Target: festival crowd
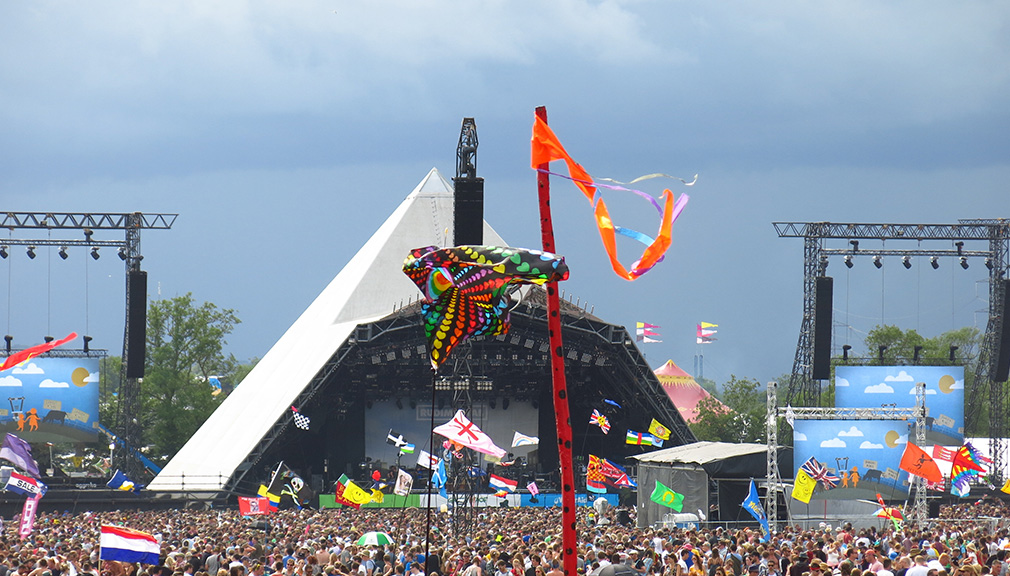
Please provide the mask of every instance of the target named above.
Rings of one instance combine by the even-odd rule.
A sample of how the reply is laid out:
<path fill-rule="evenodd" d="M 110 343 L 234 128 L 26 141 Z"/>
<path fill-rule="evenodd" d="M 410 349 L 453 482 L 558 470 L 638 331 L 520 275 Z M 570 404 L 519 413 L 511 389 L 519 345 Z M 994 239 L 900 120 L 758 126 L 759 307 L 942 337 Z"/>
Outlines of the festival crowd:
<path fill-rule="evenodd" d="M 560 512 L 557 508 L 479 508 L 465 522 L 446 513 L 410 508 L 283 510 L 267 516 L 243 517 L 233 510 L 116 511 L 75 514 L 39 513 L 32 536 L 20 541 L 16 521 L 5 522 L 0 542 L 0 576 L 361 576 L 562 576 Z M 883 523 L 866 529 L 822 524 L 812 529 L 786 527 L 764 542 L 759 529 L 718 526 L 635 528 L 632 508 L 630 524 L 622 525 L 614 508 L 601 514 L 590 507 L 579 509 L 578 576 L 1008 576 L 1010 510 L 998 501 L 986 499 L 947 508 L 925 528 L 905 526 L 896 531 Z M 153 566 L 99 561 L 99 527 L 105 523 L 152 533 L 161 543 L 161 565 Z M 358 546 L 354 543 L 368 531 L 384 531 L 395 540 L 389 545 Z M 430 525 L 430 547 L 426 558 L 424 534 Z M 973 518 L 969 523 L 950 518 Z"/>

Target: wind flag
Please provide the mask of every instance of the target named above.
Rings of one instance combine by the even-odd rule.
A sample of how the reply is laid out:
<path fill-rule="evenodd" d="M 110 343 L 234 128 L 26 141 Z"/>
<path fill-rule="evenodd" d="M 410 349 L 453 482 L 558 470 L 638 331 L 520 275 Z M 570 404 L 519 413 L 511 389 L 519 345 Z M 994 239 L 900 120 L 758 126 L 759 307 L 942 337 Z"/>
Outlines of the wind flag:
<path fill-rule="evenodd" d="M 794 485 L 792 493 L 793 498 L 805 503 L 809 504 L 812 495 L 817 482 L 811 476 L 807 474 L 803 468 L 799 468 L 797 472 L 794 481 Z"/>
<path fill-rule="evenodd" d="M 605 493 L 607 489 L 605 483 L 606 478 L 602 470 L 602 464 L 598 456 L 590 454 L 587 467 L 586 480 L 586 485 L 587 491 L 598 493 Z"/>
<path fill-rule="evenodd" d="M 680 513 L 683 508 L 684 495 L 679 493 L 675 492 L 657 480 L 654 490 L 651 496 L 651 500 L 659 504 L 670 508 Z"/>
<path fill-rule="evenodd" d="M 308 432 L 310 425 L 310 418 L 300 413 L 295 406 L 290 406 L 293 413 L 293 420 L 295 427 Z"/>
<path fill-rule="evenodd" d="M 518 481 L 508 479 L 492 474 L 489 476 L 489 484 L 494 487 L 512 492 L 516 490 L 518 485 Z"/>
<path fill-rule="evenodd" d="M 740 505 L 746 510 L 758 521 L 762 528 L 764 537 L 761 541 L 766 541 L 771 535 L 768 519 L 759 499 L 756 487 L 752 478 L 748 496 Z"/>
<path fill-rule="evenodd" d="M 415 444 L 408 443 L 400 447 L 399 454 L 413 454 L 416 449 Z"/>
<path fill-rule="evenodd" d="M 271 505 L 269 499 L 264 497 L 246 497 L 240 496 L 238 499 L 239 513 L 243 516 L 266 515 L 275 510 Z"/>
<path fill-rule="evenodd" d="M 700 329 L 715 328 L 719 326 L 718 324 L 710 323 L 706 322 L 702 322 L 698 325 Z"/>
<path fill-rule="evenodd" d="M 139 492 L 142 487 L 137 485 L 133 482 L 121 471 L 117 470 L 110 480 L 106 483 L 109 488 L 124 491 L 135 492 Z"/>
<path fill-rule="evenodd" d="M 661 447 L 663 444 L 663 440 L 651 434 L 638 432 L 628 429 L 626 436 L 626 444 Z"/>
<path fill-rule="evenodd" d="M 52 349 L 67 343 L 75 339 L 78 334 L 73 333 L 62 339 L 41 344 L 9 355 L 0 366 L 0 372 L 4 371 L 41 354 L 48 352 Z"/>
<path fill-rule="evenodd" d="M 393 445 L 400 448 L 408 444 L 404 438 L 403 435 L 390 429 L 387 435 L 386 443 Z"/>
<path fill-rule="evenodd" d="M 631 480 L 628 476 L 625 469 L 621 466 L 605 458 L 598 458 L 601 466 L 600 469 L 605 478 L 610 479 L 615 486 L 620 487 L 624 487 L 637 488 L 637 483 Z"/>
<path fill-rule="evenodd" d="M 338 503 L 344 504 L 358 509 L 363 504 L 370 502 L 372 498 L 372 494 L 357 485 L 344 474 L 337 480 L 335 498 Z"/>
<path fill-rule="evenodd" d="M 433 471 L 431 478 L 431 482 L 439 489 L 439 492 L 442 497 L 446 497 L 447 473 L 445 467 L 445 461 L 440 459 L 437 466 Z"/>
<path fill-rule="evenodd" d="M 159 565 L 160 545 L 153 535 L 136 530 L 116 526 L 102 525 L 100 537 L 100 559 L 106 561 L 135 562 L 143 564 Z"/>
<path fill-rule="evenodd" d="M 957 494 L 963 497 L 970 491 L 969 481 L 971 477 L 984 474 L 985 470 L 980 465 L 981 460 L 992 462 L 982 456 L 967 442 L 956 451 L 952 460 L 952 466 L 950 475 L 952 488 L 952 492 L 957 488 Z"/>
<path fill-rule="evenodd" d="M 8 479 L 4 490 L 31 497 L 44 494 L 44 486 L 40 482 L 29 476 L 23 475 L 11 470 L 9 481 Z"/>
<path fill-rule="evenodd" d="M 396 483 L 394 487 L 393 493 L 400 496 L 407 496 L 411 490 L 413 482 L 413 477 L 407 472 L 402 469 L 399 469 Z"/>
<path fill-rule="evenodd" d="M 32 457 L 31 448 L 27 442 L 12 434 L 7 433 L 0 447 L 0 459 L 7 460 L 34 477 L 39 477 L 39 472 L 37 464 Z"/>
<path fill-rule="evenodd" d="M 534 446 L 538 445 L 539 441 L 538 437 L 524 435 L 515 430 L 514 436 L 511 447 Z"/>
<path fill-rule="evenodd" d="M 650 424 L 649 429 L 649 433 L 658 438 L 665 441 L 669 440 L 671 433 L 671 431 L 659 422 L 654 418 L 653 418 Z"/>
<path fill-rule="evenodd" d="M 636 322 L 636 341 L 646 343 L 660 343 L 663 341 L 656 338 L 662 336 L 653 330 L 661 327 L 660 326 L 642 322 Z"/>
<path fill-rule="evenodd" d="M 932 456 L 934 460 L 949 462 L 953 462 L 956 453 L 954 450 L 938 445 L 933 446 Z"/>
<path fill-rule="evenodd" d="M 480 430 L 476 425 L 466 418 L 463 410 L 458 410 L 452 419 L 448 422 L 435 428 L 433 432 L 447 438 L 454 443 L 470 448 L 478 452 L 499 457 L 505 456 L 507 452 L 494 444 L 491 438 Z"/>
<path fill-rule="evenodd" d="M 442 459 L 424 450 L 419 450 L 418 456 L 417 465 L 424 468 L 431 470 L 438 466 Z"/>
<path fill-rule="evenodd" d="M 898 467 L 916 476 L 924 478 L 930 482 L 942 482 L 943 477 L 935 461 L 923 450 L 910 441 L 908 441 Z"/>
<path fill-rule="evenodd" d="M 828 469 L 824 465 L 819 463 L 812 455 L 800 468 L 816 481 L 820 481 L 825 489 L 828 490 L 837 486 L 839 478 L 829 473 Z"/>
<path fill-rule="evenodd" d="M 696 335 L 698 344 L 708 344 L 718 339 L 713 337 L 718 331 L 710 329 L 719 326 L 715 324 L 703 322 L 698 324 L 697 323 Z"/>
<path fill-rule="evenodd" d="M 527 486 L 527 488 L 531 495 L 535 497 L 539 494 L 539 489 L 535 482 L 534 480 L 534 482 L 530 482 Z M 1010 482 L 1010 480 L 1007 481 Z"/>
<path fill-rule="evenodd" d="M 263 498 L 266 498 L 270 507 L 275 511 L 279 508 L 280 498 L 280 494 L 274 494 L 270 492 L 268 487 L 261 484 L 258 490 L 257 495 Z"/>
<path fill-rule="evenodd" d="M 610 423 L 606 416 L 599 411 L 598 409 L 594 409 L 589 422 L 592 425 L 596 425 L 600 427 L 604 434 L 608 434 L 611 427 Z"/>
<path fill-rule="evenodd" d="M 37 494 L 26 499 L 23 508 L 19 525 L 18 533 L 22 541 L 29 537 L 33 530 L 35 518 L 39 502 L 43 494 Z"/>

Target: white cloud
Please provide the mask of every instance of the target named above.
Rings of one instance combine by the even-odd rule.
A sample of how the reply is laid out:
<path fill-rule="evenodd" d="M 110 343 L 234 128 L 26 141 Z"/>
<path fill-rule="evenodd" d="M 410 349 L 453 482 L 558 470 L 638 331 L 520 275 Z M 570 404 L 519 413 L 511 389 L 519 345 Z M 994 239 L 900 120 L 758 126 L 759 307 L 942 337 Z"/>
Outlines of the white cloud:
<path fill-rule="evenodd" d="M 894 376 L 889 375 L 883 380 L 886 382 L 911 382 L 915 379 L 904 370 L 901 370 L 898 375 Z"/>
<path fill-rule="evenodd" d="M 12 376 L 6 376 L 0 379 L 0 387 L 19 387 L 23 386 L 22 381 Z"/>
<path fill-rule="evenodd" d="M 873 394 L 889 394 L 894 392 L 893 388 L 884 383 L 881 383 L 876 385 L 868 386 L 864 389 L 864 393 Z"/>
<path fill-rule="evenodd" d="M 928 395 L 934 395 L 938 392 L 934 389 L 926 388 L 925 390 L 925 394 Z M 913 387 L 909 392 L 910 395 L 915 395 L 916 391 L 917 390 Z"/>
<path fill-rule="evenodd" d="M 23 367 L 19 366 L 14 368 L 11 372 L 15 374 L 45 374 L 44 370 L 38 366 L 34 363 L 30 363 Z"/>
<path fill-rule="evenodd" d="M 960 389 L 964 389 L 964 381 L 962 380 L 957 380 L 950 388 L 951 390 Z"/>
<path fill-rule="evenodd" d="M 876 444 L 869 441 L 865 441 L 860 444 L 859 449 L 883 449 L 883 444 Z"/>
<path fill-rule="evenodd" d="M 826 448 L 843 448 L 847 447 L 846 442 L 838 438 L 833 438 L 821 442 L 819 447 Z"/>
<path fill-rule="evenodd" d="M 94 383 L 100 381 L 100 372 L 95 372 L 93 373 L 89 373 L 89 375 L 83 379 L 83 382 L 88 383 Z"/>
<path fill-rule="evenodd" d="M 39 388 L 69 388 L 69 383 L 65 382 L 56 382 L 51 379 L 45 379 L 39 384 Z"/>
<path fill-rule="evenodd" d="M 847 387 L 850 385 L 847 379 L 838 377 L 836 377 L 835 380 L 835 386 L 838 387 Z"/>
<path fill-rule="evenodd" d="M 839 437 L 861 437 L 865 435 L 854 425 L 847 430 L 840 431 L 838 434 Z"/>
<path fill-rule="evenodd" d="M 794 432 L 793 437 L 794 442 L 799 441 L 806 441 L 808 440 L 807 436 L 803 433 L 799 432 Z"/>
<path fill-rule="evenodd" d="M 908 440 L 908 434 L 905 434 L 900 436 L 895 440 L 895 444 L 907 444 Z"/>

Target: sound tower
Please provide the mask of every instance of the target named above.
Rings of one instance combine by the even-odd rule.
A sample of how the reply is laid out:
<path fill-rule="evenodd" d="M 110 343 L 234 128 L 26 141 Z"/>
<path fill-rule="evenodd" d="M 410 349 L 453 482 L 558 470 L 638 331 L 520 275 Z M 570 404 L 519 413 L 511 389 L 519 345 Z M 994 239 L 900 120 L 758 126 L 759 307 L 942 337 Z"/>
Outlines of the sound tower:
<path fill-rule="evenodd" d="M 146 316 L 147 294 L 147 271 L 138 270 L 129 272 L 127 278 L 127 290 L 129 295 L 127 356 L 126 360 L 126 378 L 143 378 L 144 372 L 146 345 Z"/>
<path fill-rule="evenodd" d="M 812 378 L 818 380 L 830 379 L 833 290 L 833 277 L 817 277 L 815 291 L 815 307 L 813 353 L 813 363 Z"/>
<path fill-rule="evenodd" d="M 1000 382 L 1006 382 L 1010 376 L 1010 280 L 1003 280 L 1003 304 L 1001 321 L 1000 340 L 1000 345 L 997 352 L 993 381 Z"/>
<path fill-rule="evenodd" d="M 454 230 L 453 245 L 483 245 L 483 212 L 484 178 L 453 178 L 454 188 Z"/>

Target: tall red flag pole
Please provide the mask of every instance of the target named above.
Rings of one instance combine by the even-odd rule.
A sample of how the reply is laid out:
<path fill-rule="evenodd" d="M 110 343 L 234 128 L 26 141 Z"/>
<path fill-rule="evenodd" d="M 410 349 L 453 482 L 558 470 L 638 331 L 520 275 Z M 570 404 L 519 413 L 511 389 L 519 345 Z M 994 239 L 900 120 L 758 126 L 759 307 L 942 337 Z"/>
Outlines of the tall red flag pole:
<path fill-rule="evenodd" d="M 563 568 L 566 576 L 576 576 L 577 572 L 577 526 L 572 455 L 572 433 L 564 361 L 559 298 L 557 282 L 546 283 L 549 337 L 551 352 L 552 376 L 559 456 L 561 469 L 562 499 Z M 546 171 L 550 165 L 544 163 L 539 165 L 537 177 L 543 251 L 556 254 L 550 203 L 550 179 Z M 536 107 L 536 114 L 546 125 L 547 117 L 546 107 Z"/>

